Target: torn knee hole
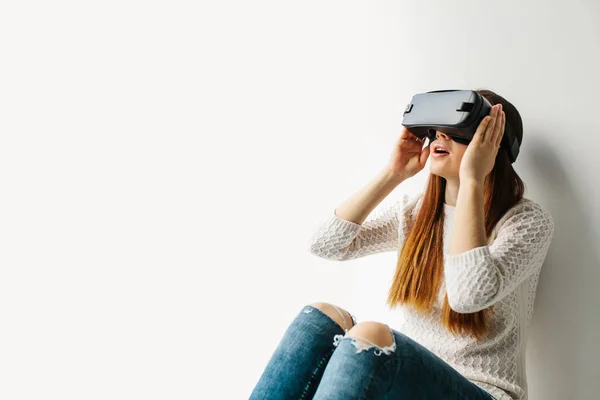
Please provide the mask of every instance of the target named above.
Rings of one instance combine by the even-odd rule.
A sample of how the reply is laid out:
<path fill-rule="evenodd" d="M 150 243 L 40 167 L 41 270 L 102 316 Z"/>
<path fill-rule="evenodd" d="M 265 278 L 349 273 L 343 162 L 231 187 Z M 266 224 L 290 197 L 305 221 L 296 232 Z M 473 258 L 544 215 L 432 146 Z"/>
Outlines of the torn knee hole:
<path fill-rule="evenodd" d="M 355 325 L 354 319 L 350 313 L 342 308 L 330 303 L 319 302 L 313 303 L 306 307 L 303 312 L 307 314 L 312 312 L 314 308 L 328 316 L 332 320 L 346 332 L 350 329 Z"/>
<path fill-rule="evenodd" d="M 333 343 L 335 347 L 339 346 L 339 345 L 343 339 L 349 340 L 352 345 L 356 348 L 356 353 L 359 353 L 363 351 L 367 351 L 373 348 L 374 355 L 379 356 L 382 354 L 389 355 L 395 351 L 396 347 L 395 339 L 391 345 L 387 346 L 380 346 L 376 344 L 365 338 L 354 336 L 345 336 L 340 334 L 334 336 L 334 340 Z"/>

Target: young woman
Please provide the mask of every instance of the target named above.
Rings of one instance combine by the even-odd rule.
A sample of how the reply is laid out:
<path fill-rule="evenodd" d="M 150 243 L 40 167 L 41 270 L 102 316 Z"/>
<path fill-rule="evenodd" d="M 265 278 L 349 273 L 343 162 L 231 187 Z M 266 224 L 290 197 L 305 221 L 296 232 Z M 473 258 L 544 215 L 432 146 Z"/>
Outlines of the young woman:
<path fill-rule="evenodd" d="M 506 121 L 513 127 L 520 145 L 522 141 L 522 122 L 516 107 L 490 90 L 478 90 L 494 107 L 482 122 L 469 145 L 460 144 L 444 133 L 437 131 L 435 140 L 423 149 L 425 143 L 404 128 L 386 167 L 364 188 L 336 208 L 330 218 L 321 225 L 311 240 L 310 251 L 317 256 L 332 260 L 348 260 L 386 251 L 398 251 L 396 270 L 388 296 L 388 304 L 399 311 L 393 326 L 375 321 L 360 322 L 342 307 L 325 303 L 316 303 L 305 306 L 291 323 L 254 389 L 250 399 L 412 399 L 470 399 L 525 400 L 527 396 L 525 348 L 539 274 L 553 235 L 554 223 L 550 213 L 524 196 L 524 184 L 512 167 L 505 149 L 500 147 Z M 394 188 L 423 169 L 431 154 L 430 174 L 426 189 L 417 195 L 406 195 L 367 221 L 367 217 Z"/>

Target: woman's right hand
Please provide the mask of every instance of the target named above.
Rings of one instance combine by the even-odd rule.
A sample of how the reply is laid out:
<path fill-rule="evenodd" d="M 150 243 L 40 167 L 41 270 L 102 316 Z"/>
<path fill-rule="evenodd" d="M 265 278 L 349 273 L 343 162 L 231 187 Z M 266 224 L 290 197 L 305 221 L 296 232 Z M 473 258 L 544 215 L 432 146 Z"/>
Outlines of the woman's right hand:
<path fill-rule="evenodd" d="M 413 176 L 419 172 L 424 168 L 430 153 L 429 143 L 427 147 L 423 148 L 424 140 L 420 139 L 412 133 L 404 126 L 392 153 L 387 169 L 404 180 Z"/>

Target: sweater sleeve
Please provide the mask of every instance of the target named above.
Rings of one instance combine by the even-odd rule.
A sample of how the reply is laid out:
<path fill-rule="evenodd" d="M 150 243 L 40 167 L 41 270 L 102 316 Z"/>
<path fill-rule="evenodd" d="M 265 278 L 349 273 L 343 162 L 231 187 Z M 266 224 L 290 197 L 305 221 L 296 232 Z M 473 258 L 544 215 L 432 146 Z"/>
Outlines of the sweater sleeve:
<path fill-rule="evenodd" d="M 383 208 L 376 208 L 372 214 L 361 225 L 345 220 L 337 216 L 334 211 L 329 218 L 321 223 L 309 242 L 309 250 L 312 254 L 324 259 L 340 261 L 358 258 L 373 254 L 399 250 L 406 230 L 407 207 L 412 200 L 411 196 L 404 194 L 401 199 Z"/>
<path fill-rule="evenodd" d="M 473 313 L 484 309 L 499 301 L 514 290 L 527 278 L 540 271 L 553 236 L 554 222 L 551 214 L 533 201 L 515 207 L 515 211 L 502 224 L 497 236 L 491 245 L 481 246 L 462 253 L 446 257 L 444 265 L 444 276 L 449 304 L 452 309 L 460 313 Z"/>

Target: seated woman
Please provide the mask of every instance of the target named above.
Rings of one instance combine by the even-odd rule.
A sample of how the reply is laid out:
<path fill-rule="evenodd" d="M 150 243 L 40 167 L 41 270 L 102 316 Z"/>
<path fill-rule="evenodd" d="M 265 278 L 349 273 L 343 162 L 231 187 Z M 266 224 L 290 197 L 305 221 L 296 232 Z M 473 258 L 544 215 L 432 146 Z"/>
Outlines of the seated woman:
<path fill-rule="evenodd" d="M 495 107 L 482 122 L 468 145 L 459 143 L 443 132 L 437 131 L 435 140 L 423 149 L 424 142 L 404 128 L 387 167 L 367 186 L 336 208 L 330 218 L 321 225 L 311 240 L 311 252 L 319 257 L 332 260 L 348 260 L 386 251 L 398 251 L 397 264 L 387 303 L 399 311 L 392 330 L 389 324 L 371 321 L 360 322 L 346 310 L 333 304 L 315 303 L 303 307 L 285 333 L 251 395 L 251 400 L 282 399 L 482 399 L 511 400 L 527 398 L 525 347 L 539 274 L 553 235 L 554 223 L 551 215 L 538 204 L 524 197 L 524 184 L 514 170 L 501 143 L 506 119 L 513 128 L 521 145 L 522 125 L 520 115 L 513 105 L 492 91 L 478 90 Z M 429 179 L 425 191 L 415 196 L 406 195 L 371 219 L 364 221 L 377 205 L 397 186 L 423 169 L 430 153 L 432 157 Z"/>

